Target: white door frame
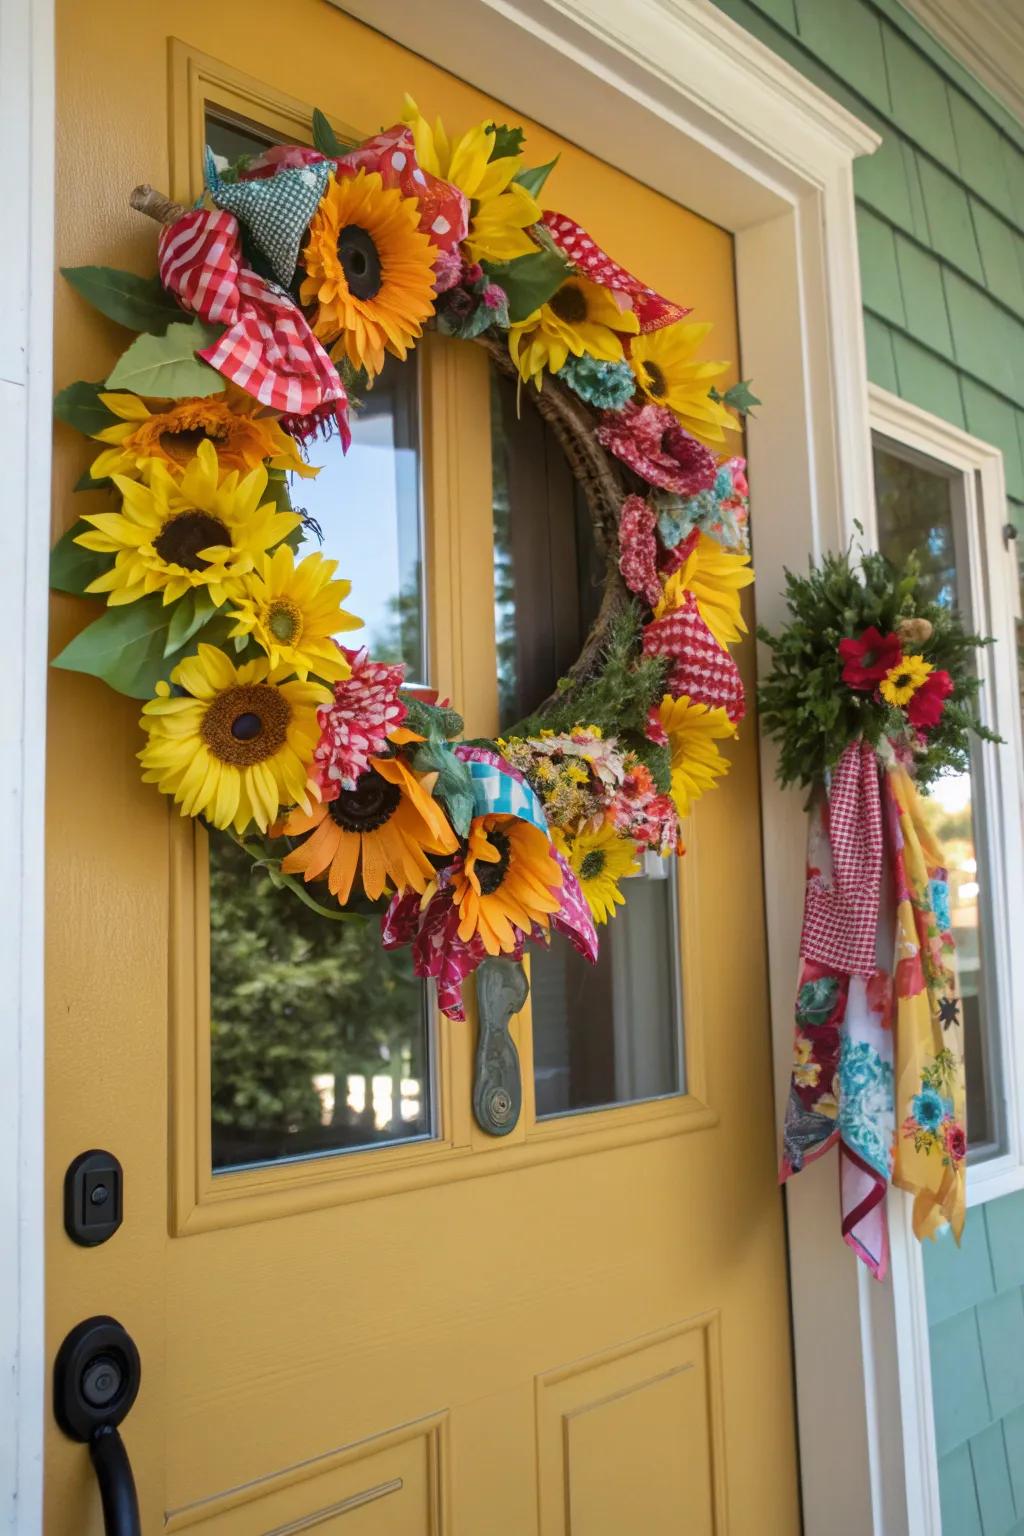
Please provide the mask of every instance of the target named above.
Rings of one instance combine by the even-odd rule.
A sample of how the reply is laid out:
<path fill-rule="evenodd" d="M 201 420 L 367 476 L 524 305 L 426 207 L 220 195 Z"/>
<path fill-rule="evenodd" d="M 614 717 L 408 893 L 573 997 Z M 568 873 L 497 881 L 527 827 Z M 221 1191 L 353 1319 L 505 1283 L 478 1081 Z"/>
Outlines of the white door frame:
<path fill-rule="evenodd" d="M 771 626 L 782 618 L 782 568 L 841 545 L 872 502 L 870 443 L 851 161 L 877 147 L 877 136 L 704 0 L 405 0 L 344 0 L 343 9 L 551 128 L 734 233 L 743 373 L 754 378 L 766 403 L 748 428 L 760 618 Z M 45 1372 L 42 1337 L 42 808 L 51 341 L 53 36 L 49 0 L 0 0 L 0 106 L 5 133 L 0 182 L 8 192 L 0 238 L 5 305 L 0 312 L 0 394 L 6 462 L 24 468 L 3 523 L 9 645 L 0 777 L 7 817 L 0 867 L 7 903 L 0 935 L 9 1003 L 0 1026 L 0 1150 L 11 1173 L 0 1184 L 5 1237 L 0 1261 L 0 1530 L 38 1531 Z M 839 1238 L 835 1169 L 818 1163 L 787 1188 L 803 1499 L 806 1536 L 831 1536 L 841 1509 L 845 1536 L 909 1536 L 916 1487 L 903 1458 L 901 1394 L 921 1392 L 899 1365 L 894 1288 L 870 1281 Z M 763 811 L 772 1012 L 779 1108 L 788 1082 L 792 1001 L 803 885 L 803 815 L 799 796 L 778 791 L 766 751 Z M 906 1236 L 895 1223 L 894 1270 L 906 1261 Z"/>
<path fill-rule="evenodd" d="M 0 1532 L 32 1533 L 41 1527 L 42 1443 L 47 1375 L 44 1356 L 43 963 L 43 841 L 47 659 L 47 572 L 50 537 L 50 509 L 53 199 L 53 24 L 50 0 L 0 0 L 0 293 L 0 460 L 5 466 L 5 503 L 0 525 L 0 563 L 5 585 L 5 658 L 0 674 L 0 803 L 4 812 L 0 842 L 0 966 L 5 1000 L 0 1016 L 0 1392 Z"/>

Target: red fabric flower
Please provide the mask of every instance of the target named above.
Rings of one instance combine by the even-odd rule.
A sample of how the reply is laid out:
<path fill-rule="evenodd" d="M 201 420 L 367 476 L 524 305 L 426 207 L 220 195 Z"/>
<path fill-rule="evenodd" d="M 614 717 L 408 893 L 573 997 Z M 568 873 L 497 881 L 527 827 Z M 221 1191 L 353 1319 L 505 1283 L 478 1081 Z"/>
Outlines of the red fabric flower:
<path fill-rule="evenodd" d="M 315 750 L 310 776 L 319 787 L 322 800 L 335 800 L 342 789 L 351 790 L 369 765 L 369 758 L 385 750 L 388 735 L 406 718 L 407 709 L 397 696 L 403 682 L 404 666 L 370 661 L 366 648 L 356 650 L 340 647 L 351 665 L 351 676 L 335 684 L 333 703 L 318 708 L 317 715 L 321 736 Z"/>
<path fill-rule="evenodd" d="M 284 170 L 300 168 L 307 165 L 321 163 L 327 158 L 320 152 L 305 145 L 271 145 L 239 172 L 239 179 L 244 181 L 266 179 Z"/>
<path fill-rule="evenodd" d="M 946 698 L 953 692 L 954 684 L 950 674 L 944 670 L 933 670 L 917 689 L 906 707 L 906 713 L 911 724 L 919 731 L 926 732 L 939 723 Z"/>
<path fill-rule="evenodd" d="M 842 678 L 851 688 L 861 691 L 872 691 L 890 669 L 900 660 L 902 650 L 900 638 L 892 632 L 883 636 L 875 626 L 869 626 L 856 638 L 846 638 L 839 643 L 838 652 L 844 664 Z"/>
<path fill-rule="evenodd" d="M 967 1139 L 964 1127 L 956 1121 L 949 1121 L 945 1128 L 945 1143 L 948 1154 L 954 1163 L 962 1162 L 966 1155 L 967 1149 Z"/>
<path fill-rule="evenodd" d="M 619 568 L 625 582 L 631 591 L 642 597 L 652 609 L 660 600 L 662 588 L 657 569 L 656 516 L 646 499 L 638 495 L 630 495 L 624 502 L 621 510 L 619 526 Z"/>
<path fill-rule="evenodd" d="M 620 411 L 606 411 L 596 431 L 599 441 L 651 485 L 689 498 L 714 485 L 717 474 L 717 463 L 711 451 L 683 429 L 671 411 L 652 403 L 641 405 L 631 401 Z"/>

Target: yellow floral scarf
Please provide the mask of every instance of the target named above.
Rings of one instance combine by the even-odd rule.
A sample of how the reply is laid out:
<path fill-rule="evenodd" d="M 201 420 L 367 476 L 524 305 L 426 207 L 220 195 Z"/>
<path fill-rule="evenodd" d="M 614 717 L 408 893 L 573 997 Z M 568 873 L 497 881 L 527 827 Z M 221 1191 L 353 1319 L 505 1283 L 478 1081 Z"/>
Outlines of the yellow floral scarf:
<path fill-rule="evenodd" d="M 916 789 L 904 766 L 890 759 L 883 774 L 897 906 L 894 966 L 895 997 L 896 1139 L 892 1182 L 914 1195 L 913 1224 L 917 1238 L 931 1237 L 947 1222 L 959 1242 L 965 1215 L 966 1106 L 963 1061 L 963 1030 L 949 911 L 948 884 L 942 851 L 927 828 Z"/>

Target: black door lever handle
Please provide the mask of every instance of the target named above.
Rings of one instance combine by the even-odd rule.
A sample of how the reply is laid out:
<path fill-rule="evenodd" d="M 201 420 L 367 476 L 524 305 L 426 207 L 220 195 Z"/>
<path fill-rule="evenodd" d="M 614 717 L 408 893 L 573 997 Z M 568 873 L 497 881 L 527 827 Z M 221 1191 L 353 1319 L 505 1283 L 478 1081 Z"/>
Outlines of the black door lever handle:
<path fill-rule="evenodd" d="M 142 1536 L 136 1488 L 128 1454 L 118 1428 L 136 1399 L 141 1379 L 139 1352 L 127 1331 L 114 1318 L 99 1316 L 85 1320 L 69 1332 L 58 1351 L 54 1368 L 54 1413 L 61 1430 L 74 1441 L 87 1444 L 99 1486 L 106 1536 Z"/>

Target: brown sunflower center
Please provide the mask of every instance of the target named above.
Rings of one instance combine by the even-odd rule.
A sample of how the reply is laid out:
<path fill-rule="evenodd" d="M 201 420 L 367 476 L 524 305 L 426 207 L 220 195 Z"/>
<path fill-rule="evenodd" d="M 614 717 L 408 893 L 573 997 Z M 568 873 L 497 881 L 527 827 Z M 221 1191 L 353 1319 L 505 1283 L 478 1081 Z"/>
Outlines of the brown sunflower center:
<path fill-rule="evenodd" d="M 580 875 L 582 880 L 595 880 L 604 872 L 606 861 L 606 854 L 600 850 L 592 850 L 584 856 L 580 868 Z"/>
<path fill-rule="evenodd" d="M 369 232 L 359 225 L 349 223 L 341 231 L 338 238 L 338 255 L 351 295 L 365 301 L 375 297 L 382 287 L 382 263 L 376 244 Z"/>
<path fill-rule="evenodd" d="M 211 514 L 195 509 L 191 509 L 176 515 L 168 520 L 154 541 L 154 548 L 165 564 L 176 564 L 188 570 L 201 570 L 210 563 L 199 551 L 218 545 L 232 545 L 231 532 L 222 520 Z"/>
<path fill-rule="evenodd" d="M 289 645 L 296 643 L 302 632 L 302 618 L 299 608 L 288 598 L 276 598 L 267 611 L 265 622 L 267 628 L 276 640 L 282 644 Z"/>
<path fill-rule="evenodd" d="M 659 365 L 649 360 L 645 360 L 642 364 L 644 379 L 644 387 L 651 395 L 664 397 L 666 391 L 666 380 L 663 372 Z"/>
<path fill-rule="evenodd" d="M 219 423 L 208 427 L 170 427 L 161 432 L 158 439 L 160 447 L 165 454 L 177 463 L 186 464 L 193 458 L 204 441 L 221 442 L 227 437 L 227 426 Z"/>
<path fill-rule="evenodd" d="M 569 324 L 586 321 L 588 312 L 586 296 L 577 284 L 565 283 L 548 301 L 549 306 L 557 318 Z"/>
<path fill-rule="evenodd" d="M 338 826 L 347 832 L 368 833 L 378 829 L 391 819 L 401 800 L 401 789 L 370 768 L 358 780 L 354 790 L 342 790 L 336 799 L 328 803 L 329 814 Z"/>
<path fill-rule="evenodd" d="M 499 889 L 508 871 L 511 853 L 511 845 L 507 834 L 493 829 L 488 835 L 488 843 L 499 852 L 499 860 L 488 863 L 476 860 L 475 869 L 480 885 L 481 894 L 485 896 L 492 894 Z"/>
<path fill-rule="evenodd" d="M 897 675 L 894 681 L 894 686 L 899 689 L 909 687 L 913 681 L 911 673 L 904 672 Z"/>
<path fill-rule="evenodd" d="M 221 761 L 237 767 L 251 766 L 272 757 L 284 743 L 291 717 L 289 704 L 281 692 L 269 684 L 248 684 L 228 688 L 216 696 L 206 710 L 201 729 L 202 738 L 209 750 Z"/>

